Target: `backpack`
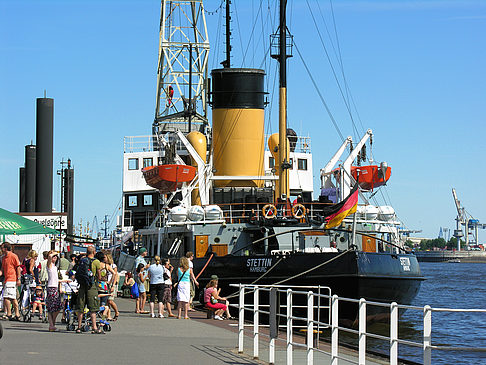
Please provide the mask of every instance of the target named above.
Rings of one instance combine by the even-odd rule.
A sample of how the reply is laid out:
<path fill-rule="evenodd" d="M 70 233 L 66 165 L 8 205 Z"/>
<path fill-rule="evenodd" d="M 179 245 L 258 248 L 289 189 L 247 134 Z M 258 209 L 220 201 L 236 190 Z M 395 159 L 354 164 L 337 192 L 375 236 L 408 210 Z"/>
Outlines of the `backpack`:
<path fill-rule="evenodd" d="M 92 271 L 92 265 L 93 259 L 87 257 L 83 257 L 75 266 L 75 267 L 72 269 L 76 271 L 75 278 L 79 285 L 86 286 L 89 290 L 94 283 L 94 275 Z"/>

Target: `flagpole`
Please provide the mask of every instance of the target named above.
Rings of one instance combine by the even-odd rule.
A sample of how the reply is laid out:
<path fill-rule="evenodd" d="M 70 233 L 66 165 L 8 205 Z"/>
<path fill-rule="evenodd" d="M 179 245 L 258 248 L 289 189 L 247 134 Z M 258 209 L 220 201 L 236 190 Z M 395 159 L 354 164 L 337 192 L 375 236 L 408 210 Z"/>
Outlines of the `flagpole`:
<path fill-rule="evenodd" d="M 353 216 L 352 234 L 352 245 L 355 246 L 356 246 L 355 242 L 356 238 L 356 228 L 357 212 L 355 212 Z"/>

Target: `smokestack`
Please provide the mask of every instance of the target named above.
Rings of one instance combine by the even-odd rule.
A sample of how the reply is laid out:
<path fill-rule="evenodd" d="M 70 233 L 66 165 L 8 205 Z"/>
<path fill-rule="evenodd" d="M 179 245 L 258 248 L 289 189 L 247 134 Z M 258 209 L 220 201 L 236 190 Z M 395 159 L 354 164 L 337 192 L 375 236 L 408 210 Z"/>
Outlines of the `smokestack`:
<path fill-rule="evenodd" d="M 36 144 L 37 148 L 36 171 L 36 178 L 35 209 L 38 212 L 52 212 L 53 169 L 53 109 L 54 99 L 45 97 L 43 98 L 37 98 L 36 131 Z"/>
<path fill-rule="evenodd" d="M 19 170 L 19 212 L 25 212 L 26 201 L 25 200 L 25 167 L 20 167 Z"/>
<path fill-rule="evenodd" d="M 74 202 L 74 170 L 71 166 L 71 161 L 69 158 L 67 168 L 64 169 L 63 176 L 63 204 L 62 211 L 67 213 L 67 233 L 72 235 L 74 232 L 73 220 Z"/>
<path fill-rule="evenodd" d="M 22 211 L 27 212 L 36 212 L 36 170 L 37 172 L 36 163 L 36 146 L 32 144 L 25 146 L 25 184 L 25 204 Z"/>

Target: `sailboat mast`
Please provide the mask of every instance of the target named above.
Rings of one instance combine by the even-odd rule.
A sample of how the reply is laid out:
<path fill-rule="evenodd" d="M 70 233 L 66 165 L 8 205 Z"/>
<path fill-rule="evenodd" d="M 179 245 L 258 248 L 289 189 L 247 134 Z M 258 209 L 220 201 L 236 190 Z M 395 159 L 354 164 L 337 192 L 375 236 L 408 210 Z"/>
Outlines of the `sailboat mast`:
<path fill-rule="evenodd" d="M 280 168 L 278 172 L 279 174 L 279 186 L 277 198 L 289 198 L 289 149 L 287 137 L 287 96 L 286 89 L 287 85 L 286 72 L 286 61 L 287 57 L 286 50 L 286 35 L 287 31 L 286 22 L 286 6 L 287 0 L 280 0 L 279 50 L 279 104 L 279 154 Z"/>

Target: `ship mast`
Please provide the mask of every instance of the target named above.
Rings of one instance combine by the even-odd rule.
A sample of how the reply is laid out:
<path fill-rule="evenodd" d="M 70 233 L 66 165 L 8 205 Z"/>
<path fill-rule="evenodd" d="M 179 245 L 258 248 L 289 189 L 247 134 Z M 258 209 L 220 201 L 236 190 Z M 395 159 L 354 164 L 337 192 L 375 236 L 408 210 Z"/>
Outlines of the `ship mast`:
<path fill-rule="evenodd" d="M 286 70 L 287 52 L 286 6 L 287 0 L 280 0 L 280 19 L 278 39 L 279 41 L 278 47 L 279 77 L 279 144 L 278 155 L 280 166 L 278 173 L 279 177 L 278 186 L 276 193 L 276 198 L 288 199 L 290 190 L 289 187 L 289 169 L 291 166 L 289 162 L 289 146 L 287 136 L 287 81 Z"/>
<path fill-rule="evenodd" d="M 157 92 L 155 117 L 153 125 L 154 134 L 169 132 L 179 130 L 185 133 L 195 130 L 203 132 L 207 124 L 207 70 L 209 51 L 209 42 L 203 4 L 202 0 L 194 0 L 178 1 L 162 0 L 159 36 L 159 48 L 157 78 Z"/>

